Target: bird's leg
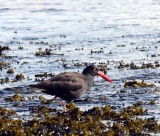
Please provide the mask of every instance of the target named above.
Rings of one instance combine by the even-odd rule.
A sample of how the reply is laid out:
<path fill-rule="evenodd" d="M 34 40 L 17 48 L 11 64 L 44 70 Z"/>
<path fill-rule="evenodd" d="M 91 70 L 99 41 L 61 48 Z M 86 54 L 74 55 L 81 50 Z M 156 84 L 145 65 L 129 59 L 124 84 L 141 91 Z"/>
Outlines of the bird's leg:
<path fill-rule="evenodd" d="M 68 111 L 66 107 L 66 104 L 64 104 L 63 107 L 64 112 L 67 112 Z"/>
<path fill-rule="evenodd" d="M 50 100 L 52 100 L 63 106 L 64 106 L 64 105 L 63 101 L 59 100 L 55 97 Z"/>
<path fill-rule="evenodd" d="M 62 107 L 63 105 L 63 109 L 66 113 L 67 110 L 66 105 L 63 101 L 56 99 L 56 97 L 55 97 L 50 100 L 52 100 L 61 105 Z"/>

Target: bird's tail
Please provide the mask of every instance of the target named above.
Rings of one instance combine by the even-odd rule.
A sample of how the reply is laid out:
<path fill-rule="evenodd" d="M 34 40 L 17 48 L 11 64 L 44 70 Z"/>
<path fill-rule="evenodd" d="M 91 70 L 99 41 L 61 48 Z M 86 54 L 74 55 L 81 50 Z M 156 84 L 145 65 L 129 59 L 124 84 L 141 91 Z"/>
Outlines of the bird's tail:
<path fill-rule="evenodd" d="M 31 91 L 40 93 L 41 91 L 42 93 L 43 88 L 42 88 L 37 84 L 30 84 L 29 86 Z"/>
<path fill-rule="evenodd" d="M 37 88 L 37 84 L 30 84 L 29 87 Z"/>
<path fill-rule="evenodd" d="M 43 89 L 47 89 L 48 87 L 48 82 L 42 81 L 44 82 L 41 82 L 37 84 L 30 84 L 29 86 L 33 88 Z"/>

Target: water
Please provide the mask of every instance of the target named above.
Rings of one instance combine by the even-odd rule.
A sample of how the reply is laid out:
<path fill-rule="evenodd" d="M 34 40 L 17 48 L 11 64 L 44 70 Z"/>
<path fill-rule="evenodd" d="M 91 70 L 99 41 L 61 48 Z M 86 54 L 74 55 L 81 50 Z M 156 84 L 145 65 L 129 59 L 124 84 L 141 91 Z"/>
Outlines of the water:
<path fill-rule="evenodd" d="M 109 69 L 107 75 L 113 80 L 113 84 L 108 84 L 101 79 L 96 77 L 94 87 L 91 88 L 91 92 L 86 94 L 81 98 L 92 97 L 95 101 L 87 104 L 85 103 L 76 103 L 79 107 L 84 108 L 96 106 L 102 106 L 106 104 L 119 107 L 118 111 L 124 106 L 132 105 L 136 101 L 143 101 L 147 103 L 156 97 L 156 105 L 144 105 L 143 107 L 148 109 L 149 114 L 155 116 L 157 120 L 159 120 L 160 110 L 160 92 L 151 92 L 155 88 L 159 88 L 160 84 L 160 67 L 143 69 L 131 70 L 125 68 L 121 70 L 117 69 L 118 61 L 122 60 L 126 63 L 134 62 L 137 66 L 143 63 L 153 63 L 160 60 L 160 4 L 159 0 L 131 0 L 125 1 L 121 0 L 103 1 L 94 0 L 90 1 L 80 0 L 75 1 L 71 0 L 62 1 L 62 0 L 35 0 L 14 0 L 16 1 L 8 0 L 6 1 L 0 0 L 0 45 L 4 46 L 9 46 L 11 50 L 2 52 L 11 58 L 0 57 L 0 61 L 4 61 L 10 63 L 10 67 L 14 68 L 14 74 L 6 74 L 7 67 L 0 71 L 0 79 L 4 79 L 5 77 L 9 77 L 11 81 L 15 79 L 16 74 L 21 73 L 25 74 L 25 79 L 21 81 L 2 84 L 0 86 L 0 95 L 1 106 L 11 108 L 17 111 L 20 115 L 29 113 L 26 110 L 28 106 L 33 104 L 27 101 L 20 104 L 20 108 L 16 108 L 12 106 L 13 104 L 5 101 L 4 98 L 14 94 L 15 92 L 4 88 L 20 87 L 24 88 L 21 93 L 27 100 L 27 96 L 35 96 L 38 94 L 27 91 L 25 86 L 36 81 L 34 75 L 46 72 L 51 73 L 59 73 L 63 71 L 79 71 L 81 72 L 84 67 L 77 67 L 72 64 L 79 63 L 88 62 L 97 64 L 101 62 L 107 63 L 109 61 L 108 67 Z M 128 79 L 133 80 L 135 79 L 139 80 L 143 79 L 149 83 L 155 83 L 156 86 L 152 88 L 123 88 L 124 83 L 122 81 Z M 41 57 L 34 55 L 40 47 L 43 51 L 46 48 L 51 48 L 53 55 Z M 103 96 L 107 96 L 107 101 L 103 102 L 99 102 L 99 97 Z M 98 51 L 102 48 L 104 52 L 99 54 L 95 53 L 91 54 L 91 50 Z M 127 93 L 116 93 L 123 89 L 127 91 Z M 18 49 L 19 45 L 23 47 L 23 51 Z M 64 63 L 67 64 L 67 68 L 62 67 Z M 50 98 L 52 96 L 46 96 L 46 98 Z M 144 93 L 142 90 L 148 90 Z M 33 101 L 33 103 L 38 103 L 37 101 Z M 21 108 L 25 110 L 22 112 Z M 150 55 L 156 55 L 154 57 Z"/>

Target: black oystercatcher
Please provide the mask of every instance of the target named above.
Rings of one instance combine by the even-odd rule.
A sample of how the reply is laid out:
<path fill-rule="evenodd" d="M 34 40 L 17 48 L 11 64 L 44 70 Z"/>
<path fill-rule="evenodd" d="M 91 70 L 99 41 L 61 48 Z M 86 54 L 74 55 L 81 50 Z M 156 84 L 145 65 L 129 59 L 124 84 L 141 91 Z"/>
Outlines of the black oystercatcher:
<path fill-rule="evenodd" d="M 111 82 L 113 81 L 111 80 L 102 73 L 98 71 L 98 67 L 97 69 L 94 65 L 90 65 L 85 68 L 82 73 L 70 72 L 65 72 L 55 76 L 48 80 L 40 82 L 40 83 L 34 85 L 30 85 L 30 87 L 38 88 L 41 89 L 45 89 L 41 92 L 43 92 L 50 95 L 54 95 L 56 96 L 52 99 L 55 100 L 62 105 L 63 105 L 64 109 L 65 111 L 66 109 L 66 105 L 62 102 L 57 100 L 56 97 L 59 97 L 67 101 L 67 102 L 71 102 L 71 101 L 76 99 L 83 95 L 93 84 L 94 80 L 94 76 L 98 75 L 105 79 L 106 81 Z"/>

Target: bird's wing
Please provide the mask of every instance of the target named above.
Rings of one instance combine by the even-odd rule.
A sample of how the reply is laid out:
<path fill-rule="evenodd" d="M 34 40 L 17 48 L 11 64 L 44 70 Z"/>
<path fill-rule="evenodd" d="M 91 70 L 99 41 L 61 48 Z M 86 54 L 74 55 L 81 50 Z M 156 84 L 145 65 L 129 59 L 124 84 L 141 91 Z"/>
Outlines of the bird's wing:
<path fill-rule="evenodd" d="M 45 89 L 48 90 L 59 91 L 63 92 L 74 91 L 78 90 L 82 88 L 82 85 L 76 82 L 68 82 L 64 81 L 66 82 L 58 81 L 52 81 L 54 82 L 49 82 Z"/>
<path fill-rule="evenodd" d="M 52 82 L 53 81 L 59 81 L 64 82 L 62 81 L 73 82 L 78 82 L 78 80 L 84 79 L 84 75 L 80 74 L 81 73 L 71 72 L 65 72 L 63 73 L 62 73 L 49 79 L 48 81 Z"/>
<path fill-rule="evenodd" d="M 44 89 L 43 93 L 44 92 L 51 92 L 55 93 L 53 92 L 59 92 L 57 91 L 65 93 L 66 92 L 72 91 L 76 91 L 80 89 L 83 89 L 81 88 L 85 86 L 82 84 L 84 84 L 83 80 L 79 79 L 78 80 L 74 79 L 75 80 L 63 81 L 43 81 L 37 84 L 31 85 L 29 86 L 41 89 Z"/>
<path fill-rule="evenodd" d="M 41 89 L 46 89 L 42 92 L 45 92 L 49 94 L 54 94 L 58 92 L 65 93 L 71 92 L 71 91 L 73 92 L 79 90 L 83 88 L 83 90 L 86 90 L 87 89 L 85 85 L 85 83 L 84 76 L 82 74 L 70 72 L 71 73 L 63 73 L 59 75 L 55 76 L 48 80 L 40 82 L 40 83 L 33 85 L 31 85 L 29 86 Z"/>

